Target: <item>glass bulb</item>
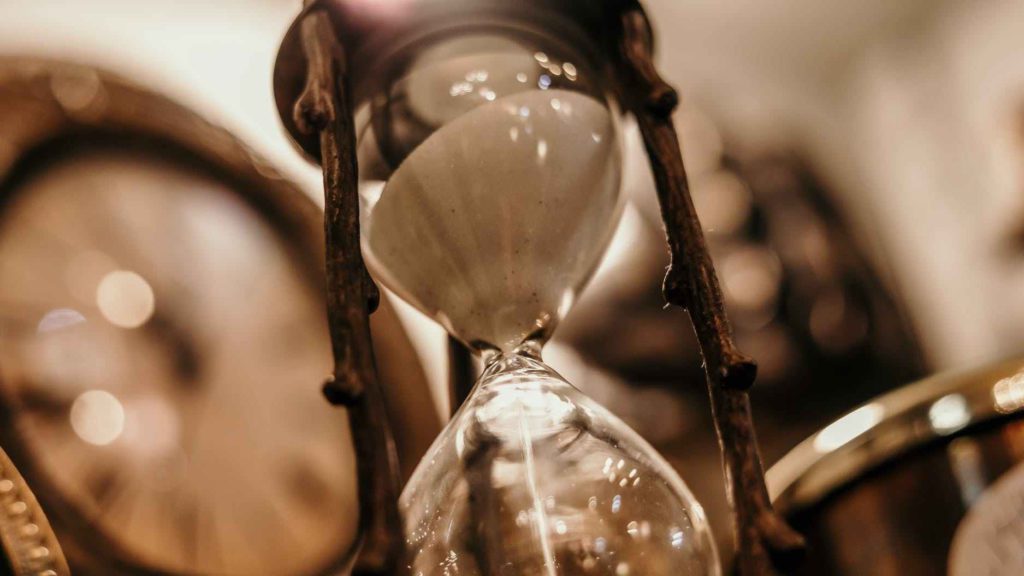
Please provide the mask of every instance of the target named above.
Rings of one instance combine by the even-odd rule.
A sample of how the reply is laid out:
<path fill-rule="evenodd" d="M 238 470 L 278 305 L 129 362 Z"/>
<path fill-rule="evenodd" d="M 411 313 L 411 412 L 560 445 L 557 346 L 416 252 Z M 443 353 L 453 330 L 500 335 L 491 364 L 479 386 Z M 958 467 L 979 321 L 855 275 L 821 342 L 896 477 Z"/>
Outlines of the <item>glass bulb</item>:
<path fill-rule="evenodd" d="M 605 409 L 587 398 L 541 361 L 514 352 L 494 359 L 480 379 L 472 394 L 428 452 L 410 480 L 401 498 L 413 575 L 505 576 L 606 575 L 720 575 L 716 549 L 703 511 L 676 473 L 643 439 Z"/>
<path fill-rule="evenodd" d="M 513 349 L 528 338 L 544 339 L 570 308 L 580 290 L 595 269 L 611 237 L 621 209 L 621 156 L 617 115 L 586 61 L 569 49 L 524 34 L 492 31 L 454 36 L 395 58 L 394 80 L 357 113 L 361 180 L 363 248 L 370 268 L 383 283 L 475 349 Z"/>

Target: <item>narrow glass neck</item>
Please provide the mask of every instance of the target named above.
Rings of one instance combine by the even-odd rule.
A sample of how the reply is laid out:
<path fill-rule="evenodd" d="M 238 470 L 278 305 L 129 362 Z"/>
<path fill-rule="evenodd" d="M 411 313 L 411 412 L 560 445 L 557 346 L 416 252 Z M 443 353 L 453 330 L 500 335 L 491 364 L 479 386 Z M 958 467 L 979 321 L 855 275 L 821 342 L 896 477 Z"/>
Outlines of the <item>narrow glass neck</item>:
<path fill-rule="evenodd" d="M 509 351 L 504 351 L 500 349 L 492 348 L 485 349 L 481 351 L 481 356 L 485 372 L 491 367 L 500 359 L 504 357 L 517 356 L 521 356 L 542 362 L 542 357 L 541 352 L 545 341 L 538 339 L 531 339 L 525 341 L 517 347 Z"/>
<path fill-rule="evenodd" d="M 483 370 L 474 386 L 474 392 L 485 389 L 494 391 L 499 388 L 526 391 L 534 390 L 538 386 L 566 385 L 568 383 L 539 357 L 540 345 L 533 345 L 502 353 L 495 353 Z"/>

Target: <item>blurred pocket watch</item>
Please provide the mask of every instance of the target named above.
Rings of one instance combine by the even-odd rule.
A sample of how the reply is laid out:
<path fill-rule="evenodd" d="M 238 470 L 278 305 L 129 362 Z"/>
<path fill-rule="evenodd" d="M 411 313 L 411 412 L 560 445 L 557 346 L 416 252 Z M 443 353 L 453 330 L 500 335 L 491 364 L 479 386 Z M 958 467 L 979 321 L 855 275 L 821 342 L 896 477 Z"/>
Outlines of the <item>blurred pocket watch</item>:
<path fill-rule="evenodd" d="M 227 134 L 174 103 L 90 68 L 49 62 L 0 60 L 0 443 L 18 465 L 48 513 L 76 575 L 186 574 L 316 576 L 343 572 L 356 525 L 355 468 L 346 415 L 323 400 L 319 387 L 331 366 L 323 289 L 322 217 L 313 203 Z M 385 306 L 374 320 L 383 380 L 400 379 L 403 392 L 425 390 L 424 378 L 396 319 Z M 387 363 L 389 354 L 402 356 L 404 361 Z"/>

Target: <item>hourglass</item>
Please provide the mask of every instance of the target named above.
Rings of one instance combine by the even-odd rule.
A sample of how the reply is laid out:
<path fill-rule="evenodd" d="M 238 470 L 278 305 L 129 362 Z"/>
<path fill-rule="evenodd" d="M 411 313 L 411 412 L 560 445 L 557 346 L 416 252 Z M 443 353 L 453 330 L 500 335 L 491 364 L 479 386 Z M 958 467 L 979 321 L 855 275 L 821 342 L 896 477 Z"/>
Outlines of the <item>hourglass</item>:
<path fill-rule="evenodd" d="M 385 432 L 362 451 L 376 455 L 360 466 L 362 521 L 366 536 L 357 571 L 376 573 L 515 575 L 598 574 L 721 574 L 703 511 L 672 468 L 643 440 L 605 409 L 587 398 L 543 362 L 540 350 L 594 272 L 620 214 L 620 113 L 635 114 L 652 160 L 673 254 L 673 267 L 666 281 L 666 298 L 689 309 L 701 340 L 738 523 L 740 571 L 768 575 L 779 553 L 794 550 L 800 541 L 770 510 L 750 421 L 745 389 L 753 380 L 754 364 L 733 348 L 719 292 L 689 197 L 670 115 L 676 94 L 658 78 L 650 59 L 650 28 L 638 4 L 627 0 L 588 3 L 552 0 L 511 3 L 495 0 L 311 1 L 284 41 L 275 73 L 275 89 L 283 121 L 302 148 L 325 167 L 330 322 L 335 346 L 335 379 L 325 388 L 329 396 Z M 364 256 L 376 279 L 439 323 L 483 360 L 484 371 L 466 400 L 428 452 L 402 493 L 399 512 L 391 506 L 397 485 L 387 471 L 385 422 L 368 418 L 376 386 L 364 317 L 375 305 L 376 291 L 363 266 Z"/>
<path fill-rule="evenodd" d="M 485 371 L 463 406 L 422 461 L 401 497 L 413 573 L 512 574 L 717 573 L 717 559 L 702 511 L 672 469 L 636 434 L 561 378 L 540 360 L 541 348 L 596 267 L 617 222 L 620 205 L 620 149 L 616 107 L 586 56 L 563 42 L 526 30 L 486 25 L 416 42 L 391 58 L 395 67 L 371 100 L 356 110 L 364 254 L 376 278 L 437 321 L 484 359 Z"/>
<path fill-rule="evenodd" d="M 442 568 L 463 574 L 650 573 L 716 574 L 718 560 L 701 511 L 673 470 L 621 422 L 578 392 L 541 361 L 541 347 L 593 272 L 611 236 L 620 206 L 620 150 L 615 107 L 586 57 L 567 44 L 523 30 L 487 25 L 429 38 L 390 58 L 397 66 L 372 99 L 355 111 L 360 177 L 362 244 L 376 278 L 439 322 L 482 357 L 486 367 L 469 398 L 423 460 L 400 499 L 414 572 L 439 573 Z"/>

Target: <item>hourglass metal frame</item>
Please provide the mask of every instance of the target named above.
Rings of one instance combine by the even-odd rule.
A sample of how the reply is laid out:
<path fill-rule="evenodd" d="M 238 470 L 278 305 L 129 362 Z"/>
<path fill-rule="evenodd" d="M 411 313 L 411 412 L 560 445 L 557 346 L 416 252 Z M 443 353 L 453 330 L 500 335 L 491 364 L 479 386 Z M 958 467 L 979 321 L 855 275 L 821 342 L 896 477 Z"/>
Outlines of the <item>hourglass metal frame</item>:
<path fill-rule="evenodd" d="M 353 110 L 353 68 L 359 64 L 348 59 L 372 31 L 346 17 L 346 2 L 335 0 L 308 0 L 281 46 L 275 71 L 275 93 L 282 120 L 297 143 L 322 166 L 324 176 L 328 314 L 335 362 L 334 376 L 323 389 L 330 402 L 348 407 L 353 423 L 358 461 L 360 524 L 364 542 L 356 564 L 356 574 L 399 574 L 405 571 L 402 530 L 397 505 L 399 486 L 390 432 L 379 402 L 382 395 L 376 375 L 368 319 L 379 302 L 380 295 L 364 264 L 360 246 L 358 181 Z M 738 573 L 745 576 L 785 573 L 801 555 L 803 540 L 773 509 L 765 483 L 747 392 L 756 378 L 756 363 L 736 348 L 724 308 L 722 294 L 690 194 L 672 114 L 680 101 L 675 89 L 662 79 L 653 61 L 653 30 L 638 0 L 606 0 L 602 2 L 574 2 L 567 0 L 533 0 L 520 4 L 486 3 L 498 13 L 514 11 L 517 16 L 528 16 L 533 8 L 551 11 L 580 23 L 613 66 L 612 82 L 625 109 L 636 117 L 652 168 L 672 261 L 662 288 L 667 302 L 687 310 L 698 338 L 705 365 L 712 412 L 726 470 L 727 492 L 733 510 Z M 453 345 L 451 386 L 455 406 L 468 389 L 466 353 Z"/>

